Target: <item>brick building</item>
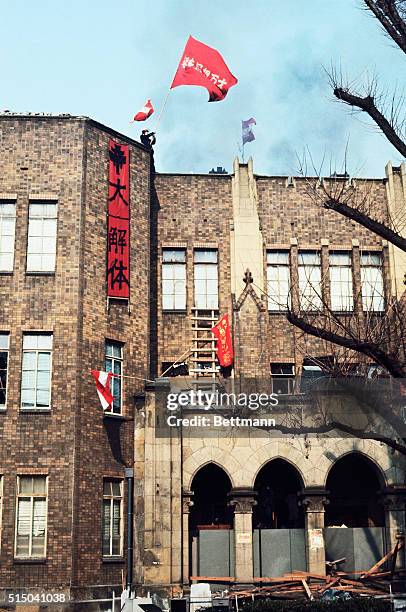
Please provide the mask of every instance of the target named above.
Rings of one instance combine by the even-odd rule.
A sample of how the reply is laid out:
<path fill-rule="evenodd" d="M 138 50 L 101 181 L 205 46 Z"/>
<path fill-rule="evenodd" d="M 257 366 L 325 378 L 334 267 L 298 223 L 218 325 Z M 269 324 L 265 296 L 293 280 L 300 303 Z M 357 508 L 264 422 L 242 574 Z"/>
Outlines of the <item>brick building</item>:
<path fill-rule="evenodd" d="M 132 465 L 133 449 L 132 396 L 139 388 L 135 379 L 124 379 L 120 415 L 103 419 L 90 373 L 91 369 L 105 369 L 105 360 L 125 361 L 125 370 L 144 379 L 148 361 L 148 272 L 150 194 L 149 155 L 139 143 L 122 139 L 130 144 L 132 205 L 137 214 L 137 229 L 131 242 L 132 258 L 138 265 L 131 270 L 134 289 L 130 304 L 112 300 L 107 310 L 105 290 L 105 245 L 107 166 L 109 139 L 119 137 L 113 131 L 85 118 L 61 117 L 2 117 L 0 121 L 0 139 L 3 152 L 0 193 L 3 254 L 0 295 L 1 308 L 2 368 L 7 368 L 7 389 L 0 414 L 2 515 L 1 519 L 1 586 L 72 590 L 80 599 L 82 586 L 120 585 L 124 565 L 122 542 L 115 548 L 113 534 L 101 550 L 103 485 L 108 496 L 111 482 L 118 497 L 124 497 L 124 467 Z M 83 598 L 93 594 L 88 588 Z"/>
<path fill-rule="evenodd" d="M 363 515 L 365 499 L 360 501 L 360 518 L 354 529 L 377 528 L 380 551 L 390 546 L 404 522 L 404 461 L 378 443 L 336 437 L 315 443 L 304 454 L 302 440 L 277 439 L 247 434 L 233 441 L 223 431 L 209 440 L 186 435 L 160 438 L 155 431 L 156 390 L 163 382 L 151 383 L 164 372 L 181 374 L 186 384 L 215 383 L 219 375 L 210 328 L 226 311 L 232 320 L 236 377 L 270 379 L 276 393 L 288 396 L 294 391 L 294 379 L 323 348 L 311 338 L 303 351 L 299 333 L 287 323 L 283 305 L 289 286 L 303 284 L 310 269 L 326 298 L 342 307 L 361 291 L 365 278 L 373 278 L 386 296 L 400 293 L 405 266 L 400 254 L 369 232 L 311 201 L 304 178 L 256 176 L 251 159 L 246 165 L 235 160 L 232 174 L 154 174 L 149 153 L 142 145 L 86 117 L 0 115 L 0 143 L 4 152 L 0 180 L 0 372 L 5 390 L 0 397 L 1 588 L 58 589 L 77 600 L 106 595 L 119 586 L 126 569 L 126 507 L 125 467 L 135 467 L 135 582 L 166 591 L 190 582 L 190 576 L 218 562 L 218 573 L 247 582 L 267 570 L 265 561 L 258 561 L 258 530 L 299 531 L 304 544 L 299 565 L 323 570 L 326 551 L 319 532 L 325 527 L 323 502 L 329 495 L 326 484 L 332 469 L 348 456 L 365 476 L 373 496 L 386 495 L 385 516 L 375 506 Z M 109 139 L 130 147 L 131 213 L 131 296 L 129 302 L 106 298 L 106 221 Z M 386 178 L 364 181 L 384 217 L 405 206 L 405 168 L 387 165 Z M 253 503 L 267 479 L 290 483 L 271 522 L 253 515 Z M 114 388 L 116 401 L 112 413 L 103 415 L 89 370 L 111 369 L 125 377 Z M 228 561 L 211 559 L 204 546 L 214 524 L 218 527 L 212 548 L 229 549 Z M 282 509 L 301 493 L 306 511 Z M 217 498 L 205 505 L 203 491 L 211 481 Z M 216 505 L 221 519 L 208 516 Z"/>

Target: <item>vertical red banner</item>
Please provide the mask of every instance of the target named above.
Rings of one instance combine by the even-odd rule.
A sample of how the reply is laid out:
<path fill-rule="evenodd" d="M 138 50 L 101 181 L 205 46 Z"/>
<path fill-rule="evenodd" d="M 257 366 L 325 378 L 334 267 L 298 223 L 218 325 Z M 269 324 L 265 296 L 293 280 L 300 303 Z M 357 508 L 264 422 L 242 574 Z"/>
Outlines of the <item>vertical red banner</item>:
<path fill-rule="evenodd" d="M 217 339 L 217 357 L 219 362 L 222 367 L 228 367 L 232 365 L 234 356 L 233 349 L 232 340 L 228 315 L 225 313 L 211 330 Z"/>
<path fill-rule="evenodd" d="M 129 146 L 118 144 L 113 140 L 109 140 L 109 178 L 108 201 L 108 227 L 107 250 L 107 279 L 108 289 L 107 296 L 112 297 L 129 299 L 130 295 L 130 198 L 129 165 Z"/>

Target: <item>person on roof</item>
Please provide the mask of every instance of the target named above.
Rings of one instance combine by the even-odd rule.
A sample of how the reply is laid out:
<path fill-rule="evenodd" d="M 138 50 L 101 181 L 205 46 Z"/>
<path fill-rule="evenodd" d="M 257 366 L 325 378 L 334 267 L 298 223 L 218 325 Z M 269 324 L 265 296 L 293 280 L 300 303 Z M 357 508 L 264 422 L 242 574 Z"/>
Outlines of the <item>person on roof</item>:
<path fill-rule="evenodd" d="M 156 142 L 156 139 L 155 132 L 151 132 L 150 133 L 148 129 L 143 129 L 140 138 L 141 142 L 147 149 L 152 150 L 153 146 Z"/>

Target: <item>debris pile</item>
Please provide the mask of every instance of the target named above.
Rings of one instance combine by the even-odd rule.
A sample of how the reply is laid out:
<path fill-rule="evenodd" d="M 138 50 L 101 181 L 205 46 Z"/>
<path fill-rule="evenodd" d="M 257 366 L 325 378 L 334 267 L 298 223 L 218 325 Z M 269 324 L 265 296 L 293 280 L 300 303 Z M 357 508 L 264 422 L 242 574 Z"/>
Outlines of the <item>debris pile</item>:
<path fill-rule="evenodd" d="M 303 571 L 293 571 L 280 577 L 254 578 L 254 586 L 240 588 L 233 577 L 208 577 L 196 576 L 191 579 L 195 580 L 216 583 L 230 583 L 229 596 L 238 600 L 260 598 L 293 599 L 304 597 L 308 600 L 338 598 L 345 596 L 351 596 L 390 597 L 391 591 L 391 586 L 394 582 L 406 579 L 406 569 L 396 569 L 396 564 L 398 553 L 404 546 L 404 538 L 399 538 L 394 548 L 383 557 L 367 571 L 346 573 L 346 572 L 336 570 L 340 563 L 345 562 L 345 558 L 327 563 L 329 574 L 324 575 Z"/>

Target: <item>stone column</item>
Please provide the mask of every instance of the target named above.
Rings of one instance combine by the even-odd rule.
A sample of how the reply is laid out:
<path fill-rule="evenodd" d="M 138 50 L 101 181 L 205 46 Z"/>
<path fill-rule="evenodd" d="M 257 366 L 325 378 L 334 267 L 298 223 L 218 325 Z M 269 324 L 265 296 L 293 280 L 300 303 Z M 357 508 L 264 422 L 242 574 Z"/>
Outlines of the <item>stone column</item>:
<path fill-rule="evenodd" d="M 183 554 L 183 570 L 182 574 L 183 580 L 183 584 L 189 584 L 189 572 L 190 564 L 189 553 L 190 549 L 189 534 L 189 518 L 190 508 L 194 503 L 192 499 L 194 492 L 190 490 L 183 490 L 182 495 L 182 522 Z"/>
<path fill-rule="evenodd" d="M 305 514 L 305 530 L 307 558 L 307 568 L 309 572 L 324 575 L 326 574 L 326 564 L 325 549 L 323 529 L 324 529 L 324 523 L 325 505 L 328 503 L 326 490 L 322 487 L 309 487 L 304 489 L 300 495 L 300 504 L 303 506 Z"/>
<path fill-rule="evenodd" d="M 387 540 L 387 551 L 391 550 L 399 539 L 405 536 L 405 515 L 406 493 L 406 486 L 402 485 L 393 485 L 382 490 L 382 498 L 385 511 L 386 538 Z M 401 568 L 405 567 L 405 551 L 404 548 L 398 553 L 396 567 Z"/>
<path fill-rule="evenodd" d="M 234 536 L 235 568 L 234 575 L 237 582 L 245 584 L 253 584 L 253 548 L 252 525 L 252 515 L 253 507 L 256 503 L 255 498 L 257 492 L 250 488 L 233 488 L 229 494 L 229 505 L 234 508 Z"/>

